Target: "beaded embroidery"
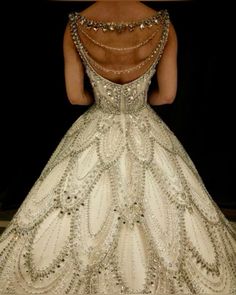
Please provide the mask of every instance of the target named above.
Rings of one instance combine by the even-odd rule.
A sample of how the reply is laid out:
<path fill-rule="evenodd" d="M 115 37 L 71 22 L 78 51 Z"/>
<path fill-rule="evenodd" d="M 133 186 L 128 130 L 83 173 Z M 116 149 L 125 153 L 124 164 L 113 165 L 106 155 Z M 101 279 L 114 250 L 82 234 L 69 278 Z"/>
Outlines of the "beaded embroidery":
<path fill-rule="evenodd" d="M 163 11 L 162 10 L 158 12 L 157 11 L 156 15 L 149 17 L 139 21 L 127 23 L 125 22 L 118 23 L 110 22 L 101 22 L 89 19 L 77 12 L 76 12 L 71 16 L 73 17 L 74 16 L 78 19 L 79 23 L 87 29 L 92 29 L 96 31 L 100 29 L 104 32 L 111 32 L 116 31 L 120 33 L 126 30 L 132 31 L 136 28 L 139 27 L 141 30 L 145 28 L 149 28 L 160 23 L 162 16 Z"/>

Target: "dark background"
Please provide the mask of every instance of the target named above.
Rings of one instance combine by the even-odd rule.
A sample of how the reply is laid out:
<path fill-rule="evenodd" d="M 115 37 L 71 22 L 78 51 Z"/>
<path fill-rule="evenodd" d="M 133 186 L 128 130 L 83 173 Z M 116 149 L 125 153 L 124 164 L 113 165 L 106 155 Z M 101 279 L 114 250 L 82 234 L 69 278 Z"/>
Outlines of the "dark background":
<path fill-rule="evenodd" d="M 25 4 L 10 2 L 10 6 L 1 12 L 2 30 L 1 90 L 0 113 L 1 156 L 0 161 L 1 168 L 0 183 L 0 202 L 3 210 L 18 208 L 36 180 L 51 154 L 56 147 L 62 137 L 71 125 L 88 107 L 71 105 L 66 98 L 63 71 L 62 41 L 68 13 L 74 10 L 82 10 L 92 2 L 49 2 Z M 224 5 L 206 2 L 195 1 L 181 2 L 153 2 L 149 1 L 144 3 L 156 9 L 167 8 L 177 32 L 179 44 L 179 53 L 178 57 L 179 71 L 178 91 L 176 99 L 173 105 L 163 106 L 154 108 L 175 133 L 182 143 L 193 160 L 208 190 L 220 207 L 236 208 L 233 162 L 235 158 L 235 150 L 232 142 L 234 138 L 234 112 L 233 101 L 235 97 L 234 88 L 234 70 L 235 52 L 232 45 L 235 34 L 233 28 L 234 17 L 232 8 L 224 0 Z"/>

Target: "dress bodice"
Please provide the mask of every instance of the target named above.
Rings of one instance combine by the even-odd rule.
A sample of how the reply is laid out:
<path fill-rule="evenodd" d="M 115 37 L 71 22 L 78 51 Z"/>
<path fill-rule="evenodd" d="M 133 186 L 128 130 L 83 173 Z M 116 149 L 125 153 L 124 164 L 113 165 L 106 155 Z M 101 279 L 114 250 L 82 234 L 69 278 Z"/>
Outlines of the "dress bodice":
<path fill-rule="evenodd" d="M 148 88 L 151 82 L 151 77 L 155 72 L 155 68 L 152 66 L 148 71 L 137 79 L 129 83 L 121 84 L 114 83 L 103 77 L 88 67 L 86 70 L 92 84 L 96 103 L 104 112 L 119 114 L 120 112 L 127 113 L 132 113 L 141 110 L 147 103 L 147 96 Z"/>
<path fill-rule="evenodd" d="M 78 29 L 78 13 L 74 12 L 69 15 L 71 32 L 73 41 L 85 67 L 86 72 L 93 88 L 94 96 L 96 105 L 104 112 L 117 114 L 124 113 L 134 113 L 144 108 L 147 104 L 147 95 L 152 76 L 153 76 L 156 71 L 156 67 L 161 57 L 168 37 L 169 25 L 169 13 L 164 9 L 161 13 L 163 27 L 160 39 L 155 49 L 156 55 L 152 63 L 149 67 L 146 72 L 136 79 L 130 82 L 123 84 L 116 83 L 109 80 L 100 75 L 93 67 L 87 57 L 87 51 L 82 42 L 79 36 Z"/>

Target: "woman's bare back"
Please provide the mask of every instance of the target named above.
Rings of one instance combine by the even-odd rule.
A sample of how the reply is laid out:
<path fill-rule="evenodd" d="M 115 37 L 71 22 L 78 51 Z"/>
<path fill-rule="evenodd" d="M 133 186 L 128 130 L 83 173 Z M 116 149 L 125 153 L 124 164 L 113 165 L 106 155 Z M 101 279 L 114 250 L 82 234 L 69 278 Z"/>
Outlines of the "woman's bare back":
<path fill-rule="evenodd" d="M 127 30 L 121 33 L 117 32 L 103 32 L 101 29 L 96 31 L 83 29 L 83 27 L 79 26 L 84 31 L 94 40 L 107 46 L 121 48 L 134 46 L 147 39 L 152 36 L 154 36 L 151 40 L 144 45 L 138 48 L 133 50 L 115 51 L 103 48 L 95 44 L 80 30 L 79 31 L 80 38 L 91 57 L 100 65 L 106 69 L 110 69 L 118 71 L 123 69 L 132 68 L 144 61 L 150 55 L 157 45 L 160 39 L 162 32 L 162 25 L 158 24 L 149 28 L 141 29 L 138 28 L 131 32 Z M 86 9 L 80 12 L 81 15 L 93 20 L 103 22 L 113 22 L 117 23 L 138 21 L 155 15 L 157 11 L 137 1 L 118 3 L 120 2 L 100 1 L 102 2 L 97 2 Z M 134 80 L 143 74 L 149 67 L 153 61 L 153 59 L 149 59 L 142 67 L 128 73 L 127 72 L 119 73 L 110 72 L 97 68 L 96 71 L 104 77 L 114 82 L 123 84 Z"/>

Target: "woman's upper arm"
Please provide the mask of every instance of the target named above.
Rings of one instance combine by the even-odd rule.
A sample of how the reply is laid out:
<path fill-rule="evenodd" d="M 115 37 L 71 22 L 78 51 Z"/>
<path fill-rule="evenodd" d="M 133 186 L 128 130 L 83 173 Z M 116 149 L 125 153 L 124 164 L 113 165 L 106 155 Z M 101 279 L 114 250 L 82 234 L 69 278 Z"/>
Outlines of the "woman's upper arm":
<path fill-rule="evenodd" d="M 161 97 L 169 103 L 173 102 L 175 98 L 177 90 L 177 48 L 178 46 L 176 33 L 173 24 L 170 23 L 169 30 L 168 39 L 161 58 L 157 68 L 157 80 L 159 96 Z"/>
<path fill-rule="evenodd" d="M 84 99 L 84 93 L 85 95 L 84 86 L 84 68 L 80 57 L 75 47 L 72 39 L 71 36 L 69 23 L 68 23 L 65 30 L 63 42 L 64 64 L 65 80 L 67 96 L 69 100 L 72 104 L 80 104 Z"/>

